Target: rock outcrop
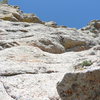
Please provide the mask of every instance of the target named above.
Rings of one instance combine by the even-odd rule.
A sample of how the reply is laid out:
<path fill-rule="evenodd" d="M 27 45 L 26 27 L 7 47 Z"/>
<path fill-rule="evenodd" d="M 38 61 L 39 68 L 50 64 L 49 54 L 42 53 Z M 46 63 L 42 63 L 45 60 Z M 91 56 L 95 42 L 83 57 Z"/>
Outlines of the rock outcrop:
<path fill-rule="evenodd" d="M 100 98 L 100 68 L 97 69 L 96 67 L 96 69 L 88 70 L 85 72 L 85 71 L 77 73 L 67 73 L 64 77 L 61 83 L 59 84 L 58 85 L 58 92 L 60 96 L 62 99 L 63 100 L 99 100 Z"/>
<path fill-rule="evenodd" d="M 99 76 L 100 60 L 100 36 L 99 21 L 95 22 L 98 23 L 94 25 L 94 21 L 90 24 L 82 29 L 76 29 L 63 26 L 58 26 L 55 22 L 49 21 L 51 22 L 44 22 L 42 21 L 37 17 L 33 14 L 26 14 L 19 10 L 19 7 L 15 6 L 12 6 L 5 4 L 1 5 L 0 6 L 0 100 L 56 100 L 77 100 L 77 94 L 80 93 L 78 97 L 83 99 L 83 95 L 85 99 L 98 100 L 99 96 L 97 95 L 100 93 L 99 88 L 99 82 L 100 74 Z M 80 88 L 84 85 L 89 90 L 85 92 L 90 94 L 87 96 L 83 92 L 81 92 Z M 94 27 L 97 32 L 92 32 L 90 31 L 92 26 Z M 76 83 L 75 82 L 79 85 L 78 86 L 74 85 L 73 86 L 76 90 L 72 90 L 72 84 Z M 56 90 L 56 85 L 59 80 L 61 80 L 62 80 L 58 85 Z M 94 87 L 93 91 L 89 86 L 90 86 Z M 66 74 L 64 78 L 63 81 L 62 79 L 65 73 Z M 91 94 L 95 92 L 94 96 Z M 91 76 L 93 76 L 93 79 L 91 79 Z M 85 79 L 87 79 L 87 84 Z M 69 94 L 66 94 L 66 90 L 67 92 Z M 77 82 L 74 80 L 77 79 Z M 89 27 L 89 29 L 86 28 Z M 80 83 L 82 82 L 83 84 Z M 57 91 L 58 88 L 58 93 Z M 90 91 L 92 92 L 87 92 Z"/>
<path fill-rule="evenodd" d="M 0 23 L 0 38 L 1 38 L 0 42 L 0 46 L 3 48 L 7 48 L 20 45 L 29 45 L 38 47 L 44 51 L 51 53 L 63 53 L 67 51 L 79 51 L 88 49 L 93 46 L 100 43 L 99 37 L 95 38 L 92 36 L 88 34 L 83 34 L 85 33 L 80 32 L 77 30 L 69 28 L 55 28 L 43 25 L 44 24 L 37 23 L 33 23 L 17 22 L 13 22 L 1 20 Z"/>
<path fill-rule="evenodd" d="M 94 20 L 92 21 L 85 27 L 80 30 L 85 31 L 86 29 L 89 33 L 89 31 L 96 34 L 100 33 L 100 20 Z"/>
<path fill-rule="evenodd" d="M 38 17 L 33 14 L 26 14 L 21 11 L 20 11 L 18 6 L 12 6 L 5 4 L 1 5 L 0 6 L 0 19 L 7 20 L 8 21 L 21 22 L 35 23 L 43 23 Z"/>
<path fill-rule="evenodd" d="M 90 62 L 90 60 L 87 61 L 87 60 L 80 63 L 74 66 L 73 66 L 75 70 L 74 71 L 70 73 L 66 73 L 62 81 L 60 81 L 57 85 L 57 89 L 59 94 L 61 98 L 61 100 L 99 100 L 100 96 L 100 46 L 97 46 L 92 49 L 89 51 L 93 51 L 89 53 L 91 55 L 91 59 L 96 53 L 97 56 L 93 62 Z"/>
<path fill-rule="evenodd" d="M 88 34 L 92 36 L 92 38 L 93 36 L 95 40 L 100 40 L 100 20 L 94 20 L 92 21 L 85 27 L 80 30 L 86 34 Z M 98 42 L 96 43 L 100 45 L 100 41 L 96 41 Z"/>

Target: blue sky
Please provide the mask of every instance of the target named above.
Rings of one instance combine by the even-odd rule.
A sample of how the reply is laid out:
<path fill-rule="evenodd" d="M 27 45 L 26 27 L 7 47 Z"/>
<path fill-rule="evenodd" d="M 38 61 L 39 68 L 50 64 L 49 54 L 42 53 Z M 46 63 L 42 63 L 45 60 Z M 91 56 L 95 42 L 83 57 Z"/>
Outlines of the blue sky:
<path fill-rule="evenodd" d="M 94 19 L 100 19 L 100 0 L 8 0 L 10 1 L 9 3 L 13 5 L 17 5 L 20 6 L 21 10 L 22 10 L 26 13 L 33 13 L 37 15 L 41 20 L 46 21 L 53 21 L 57 22 L 57 24 L 61 25 L 65 25 L 69 27 L 73 27 L 80 28 L 84 26 L 90 21 Z"/>

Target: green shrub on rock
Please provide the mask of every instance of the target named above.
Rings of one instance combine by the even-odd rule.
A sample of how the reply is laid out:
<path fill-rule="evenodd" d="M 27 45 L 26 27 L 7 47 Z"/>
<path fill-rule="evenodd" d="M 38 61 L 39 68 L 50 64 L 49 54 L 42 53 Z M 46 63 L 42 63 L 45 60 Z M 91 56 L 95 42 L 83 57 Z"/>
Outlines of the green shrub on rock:
<path fill-rule="evenodd" d="M 93 65 L 92 64 L 91 60 L 89 61 L 85 60 L 87 61 L 83 61 L 81 64 L 82 67 L 87 66 Z"/>

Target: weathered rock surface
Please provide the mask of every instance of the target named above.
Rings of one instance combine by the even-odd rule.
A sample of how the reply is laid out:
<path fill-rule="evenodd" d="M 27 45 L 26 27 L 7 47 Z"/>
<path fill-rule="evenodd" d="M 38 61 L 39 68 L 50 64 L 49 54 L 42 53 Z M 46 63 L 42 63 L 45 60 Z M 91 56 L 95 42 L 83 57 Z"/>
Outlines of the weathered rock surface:
<path fill-rule="evenodd" d="M 8 92 L 7 92 L 5 87 L 3 83 L 1 81 L 0 83 L 0 100 L 15 100 L 11 97 L 10 97 Z"/>
<path fill-rule="evenodd" d="M 27 46 L 17 46 L 19 47 L 14 47 L 3 50 L 0 51 L 0 77 L 1 75 L 0 79 L 6 88 L 6 90 L 9 94 L 9 96 L 14 98 L 18 100 L 26 100 L 27 98 L 33 100 L 52 100 L 52 99 L 56 100 L 60 100 L 56 90 L 56 85 L 58 81 L 62 79 L 63 75 L 67 72 L 68 73 L 74 72 L 76 70 L 82 70 L 88 68 L 90 68 L 90 66 L 85 67 L 77 67 L 79 64 L 86 60 L 92 61 L 93 63 L 91 66 L 95 67 L 98 66 L 99 68 L 100 56 L 100 52 L 97 50 L 91 49 L 87 51 L 75 52 L 69 52 L 62 54 L 52 54 L 44 52 L 38 48 L 37 47 Z M 96 54 L 93 54 L 94 53 Z M 70 80 L 70 77 L 69 78 Z"/>
<path fill-rule="evenodd" d="M 86 29 L 89 33 L 89 31 L 96 34 L 100 33 L 100 20 L 94 20 L 92 21 L 85 27 L 80 30 L 85 31 Z"/>
<path fill-rule="evenodd" d="M 63 77 L 65 73 L 67 78 L 67 73 L 71 73 L 69 79 L 72 79 L 74 73 L 74 77 L 78 76 L 77 80 L 80 80 L 77 82 L 81 82 L 81 80 L 79 79 L 82 79 L 82 83 L 86 81 L 81 78 L 80 77 L 83 72 L 83 76 L 88 74 L 88 70 L 89 70 L 95 74 L 95 69 L 97 69 L 97 73 L 99 71 L 100 63 L 100 38 L 99 25 L 96 25 L 96 29 L 98 32 L 98 36 L 97 34 L 94 38 L 94 33 L 89 30 L 79 30 L 72 28 L 67 28 L 62 26 L 58 27 L 55 22 L 43 22 L 38 19 L 35 15 L 22 13 L 17 6 L 11 6 L 4 4 L 5 5 L 0 5 L 0 100 L 58 100 L 63 99 L 62 95 L 59 93 L 63 90 L 63 86 L 61 89 L 59 82 L 58 88 L 58 92 L 57 94 L 56 86 L 57 82 L 63 78 Z M 88 66 L 84 66 L 84 64 L 81 64 L 85 61 L 89 61 L 90 65 Z M 95 82 L 96 90 L 98 94 L 100 92 L 97 90 L 98 84 L 98 82 Z M 76 74 L 80 72 L 79 76 Z M 59 97 L 58 93 L 60 94 L 61 98 Z M 88 81 L 89 86 L 91 86 L 89 82 Z M 65 87 L 66 90 L 69 87 Z M 68 84 L 71 85 L 69 81 Z M 70 100 L 71 96 L 70 95 L 69 100 Z M 88 33 L 87 31 L 89 31 L 89 35 Z M 76 92 L 80 92 L 80 89 L 79 91 Z M 80 52 L 75 52 L 78 51 Z"/>
<path fill-rule="evenodd" d="M 92 21 L 85 27 L 80 30 L 86 34 L 88 34 L 95 38 L 95 40 L 100 40 L 100 20 L 94 20 Z M 100 46 L 100 41 L 98 41 L 97 42 Z"/>
<path fill-rule="evenodd" d="M 1 6 L 0 4 L 0 19 L 6 20 L 9 21 L 19 22 L 23 22 L 36 23 L 42 23 L 42 21 L 40 21 L 40 19 L 36 16 L 33 14 L 26 14 L 21 11 L 20 11 L 18 6 L 11 6 L 6 4 L 2 4 Z"/>
<path fill-rule="evenodd" d="M 59 94 L 61 98 L 61 100 L 99 100 L 100 98 L 100 46 L 93 49 L 96 50 L 95 53 L 98 52 L 98 55 L 97 60 L 93 61 L 94 62 L 90 64 L 92 65 L 86 65 L 88 64 L 84 62 L 84 67 L 83 65 L 82 67 L 83 63 L 79 64 L 73 67 L 75 68 L 74 72 L 68 73 L 66 73 L 62 81 L 60 81 L 57 85 L 57 89 Z M 90 54 L 94 55 L 93 50 Z"/>
<path fill-rule="evenodd" d="M 84 71 L 80 73 L 69 73 L 65 75 L 61 83 L 59 84 L 58 85 L 58 92 L 60 96 L 62 99 L 63 100 L 99 100 L 100 98 L 100 68 L 96 69 L 94 69 L 93 71 L 93 69 L 89 71 L 88 69 L 86 72 Z"/>
<path fill-rule="evenodd" d="M 45 25 L 51 27 L 57 28 L 58 27 L 56 22 L 51 21 L 49 22 L 45 22 Z"/>
<path fill-rule="evenodd" d="M 99 39 L 95 38 L 90 35 L 82 33 L 77 30 L 69 28 L 54 28 L 46 26 L 42 24 L 34 23 L 34 24 L 22 22 L 13 22 L 5 21 L 1 20 L 0 23 L 0 38 L 1 38 L 0 42 L 0 46 L 3 48 L 7 48 L 20 45 L 29 45 L 38 47 L 44 51 L 52 53 L 63 53 L 67 51 L 79 51 L 87 49 L 94 45 L 98 44 L 100 41 Z"/>

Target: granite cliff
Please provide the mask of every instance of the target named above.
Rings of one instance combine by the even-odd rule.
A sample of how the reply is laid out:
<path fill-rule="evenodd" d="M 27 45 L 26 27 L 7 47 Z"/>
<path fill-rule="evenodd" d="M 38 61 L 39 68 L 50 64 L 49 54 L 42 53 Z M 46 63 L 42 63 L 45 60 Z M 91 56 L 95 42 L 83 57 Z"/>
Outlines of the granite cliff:
<path fill-rule="evenodd" d="M 0 100 L 99 100 L 100 96 L 100 20 L 94 20 L 90 22 L 87 26 L 80 29 L 71 28 L 63 26 L 59 26 L 53 21 L 48 22 L 44 22 L 39 19 L 36 15 L 23 13 L 18 6 L 13 6 L 5 4 L 1 4 L 0 7 Z"/>

